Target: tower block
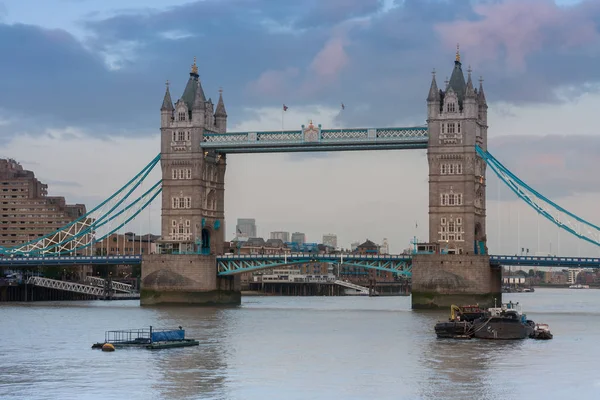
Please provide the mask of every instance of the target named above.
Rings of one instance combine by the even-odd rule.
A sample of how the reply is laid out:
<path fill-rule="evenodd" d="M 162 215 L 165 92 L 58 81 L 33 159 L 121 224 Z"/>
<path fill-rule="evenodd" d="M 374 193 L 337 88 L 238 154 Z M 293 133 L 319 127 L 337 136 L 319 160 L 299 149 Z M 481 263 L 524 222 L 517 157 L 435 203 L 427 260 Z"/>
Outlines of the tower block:
<path fill-rule="evenodd" d="M 193 304 L 240 304 L 239 279 L 233 277 L 217 278 L 216 256 L 223 253 L 225 238 L 224 203 L 224 189 L 226 165 L 226 155 L 204 150 L 200 147 L 205 133 L 226 133 L 227 116 L 221 90 L 216 110 L 211 99 L 207 100 L 198 73 L 195 59 L 182 97 L 173 105 L 168 82 L 161 109 L 161 159 L 162 179 L 161 238 L 158 243 L 158 254 L 144 255 L 142 265 L 141 305 L 168 303 Z"/>
<path fill-rule="evenodd" d="M 432 249 L 434 254 L 415 254 L 413 258 L 412 275 L 412 308 L 427 308 L 448 307 L 452 304 L 479 304 L 483 306 L 493 306 L 495 298 L 501 301 L 501 270 L 490 266 L 486 242 L 486 163 L 476 152 L 476 145 L 487 150 L 487 104 L 483 88 L 483 80 L 479 81 L 479 89 L 474 88 L 469 67 L 466 82 L 458 49 L 450 80 L 445 82 L 444 91 L 438 88 L 434 71 L 427 100 L 429 141 L 427 154 L 429 167 L 429 242 L 427 248 Z"/>

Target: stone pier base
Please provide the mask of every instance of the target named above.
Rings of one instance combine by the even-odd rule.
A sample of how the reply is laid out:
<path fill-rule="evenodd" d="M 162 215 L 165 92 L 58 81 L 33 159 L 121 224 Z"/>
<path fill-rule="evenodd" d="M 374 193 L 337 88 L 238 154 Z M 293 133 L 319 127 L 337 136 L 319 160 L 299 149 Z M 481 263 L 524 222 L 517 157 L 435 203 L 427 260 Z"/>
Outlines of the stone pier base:
<path fill-rule="evenodd" d="M 216 257 L 212 255 L 199 255 L 195 254 L 185 255 L 154 254 L 143 256 L 140 298 L 140 305 L 157 305 L 161 304 L 182 305 L 239 305 L 241 301 L 241 290 L 239 277 L 235 276 L 221 278 L 217 276 Z"/>
<path fill-rule="evenodd" d="M 431 255 L 414 255 L 412 261 L 412 309 L 423 309 L 448 308 L 453 304 L 459 305 L 478 304 L 482 307 L 493 307 L 495 303 L 500 304 L 502 300 L 501 285 L 501 267 L 490 267 L 489 256 L 481 255 L 459 255 L 433 254 Z"/>

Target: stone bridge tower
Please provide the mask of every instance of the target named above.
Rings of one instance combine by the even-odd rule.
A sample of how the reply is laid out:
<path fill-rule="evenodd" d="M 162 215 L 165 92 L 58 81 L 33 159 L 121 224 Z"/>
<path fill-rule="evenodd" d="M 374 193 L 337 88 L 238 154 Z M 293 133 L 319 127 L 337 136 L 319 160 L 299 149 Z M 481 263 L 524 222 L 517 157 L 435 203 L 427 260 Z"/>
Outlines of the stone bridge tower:
<path fill-rule="evenodd" d="M 429 173 L 429 242 L 440 244 L 440 251 L 452 254 L 486 254 L 485 242 L 486 194 L 485 174 L 486 164 L 476 153 L 475 146 L 479 145 L 482 149 L 487 150 L 487 105 L 481 79 L 478 90 L 473 87 L 470 67 L 466 83 L 458 50 L 451 77 L 446 83 L 444 90 L 439 91 L 434 74 L 427 100 L 429 137 L 428 153 Z"/>
<path fill-rule="evenodd" d="M 222 254 L 225 237 L 224 204 L 224 180 L 226 165 L 225 155 L 218 155 L 213 152 L 204 152 L 200 146 L 204 133 L 226 133 L 227 116 L 221 92 L 215 111 L 211 98 L 207 100 L 198 73 L 198 68 L 194 60 L 186 87 L 181 98 L 173 105 L 168 84 L 161 109 L 161 156 L 162 178 L 162 221 L 161 239 L 159 244 L 161 253 L 185 253 Z"/>
<path fill-rule="evenodd" d="M 206 133 L 226 133 L 227 116 L 221 92 L 216 108 L 211 99 L 206 99 L 198 73 L 195 59 L 184 92 L 179 100 L 173 104 L 168 83 L 161 108 L 162 225 L 158 254 L 143 255 L 142 262 L 140 305 L 171 304 L 239 304 L 241 300 L 239 277 L 217 277 L 217 255 L 222 254 L 225 236 L 224 209 L 224 182 L 226 166 L 225 155 L 219 155 L 212 151 L 203 151 L 200 146 Z"/>
<path fill-rule="evenodd" d="M 453 71 L 443 90 L 438 88 L 434 73 L 427 99 L 429 140 L 427 155 L 429 167 L 429 242 L 440 246 L 435 254 L 414 254 L 412 262 L 412 308 L 448 307 L 452 304 L 479 304 L 485 307 L 493 306 L 495 301 L 501 301 L 501 269 L 490 266 L 486 245 L 486 183 L 485 179 L 486 163 L 476 154 L 476 145 L 487 151 L 487 105 L 481 79 L 478 89 L 474 88 L 469 67 L 466 81 L 463 73 L 460 55 L 457 49 Z"/>

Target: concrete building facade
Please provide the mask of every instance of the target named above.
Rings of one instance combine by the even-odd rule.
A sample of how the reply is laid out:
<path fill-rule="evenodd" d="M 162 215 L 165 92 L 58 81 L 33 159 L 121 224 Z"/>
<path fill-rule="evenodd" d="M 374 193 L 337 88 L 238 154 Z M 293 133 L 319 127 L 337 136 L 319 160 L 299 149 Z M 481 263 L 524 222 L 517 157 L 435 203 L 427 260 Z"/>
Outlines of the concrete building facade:
<path fill-rule="evenodd" d="M 324 234 L 322 240 L 322 244 L 331 247 L 335 249 L 338 247 L 338 243 L 337 236 L 336 234 Z"/>
<path fill-rule="evenodd" d="M 306 243 L 306 236 L 304 233 L 298 232 L 293 232 L 291 238 L 291 242 L 295 243 L 299 245 Z"/>
<path fill-rule="evenodd" d="M 1 204 L 0 235 L 0 246 L 7 247 L 13 247 L 44 236 L 57 230 L 86 214 L 86 207 L 82 204 L 68 205 L 64 197 L 48 196 L 48 186 L 40 182 L 35 176 L 34 172 L 26 170 L 16 161 L 11 159 L 0 159 L 0 200 Z"/>
<path fill-rule="evenodd" d="M 290 241 L 290 236 L 289 232 L 281 231 L 270 232 L 270 239 L 278 239 L 286 243 Z"/>
<path fill-rule="evenodd" d="M 257 233 L 256 220 L 248 218 L 238 218 L 236 228 L 236 237 L 255 238 L 257 237 Z"/>

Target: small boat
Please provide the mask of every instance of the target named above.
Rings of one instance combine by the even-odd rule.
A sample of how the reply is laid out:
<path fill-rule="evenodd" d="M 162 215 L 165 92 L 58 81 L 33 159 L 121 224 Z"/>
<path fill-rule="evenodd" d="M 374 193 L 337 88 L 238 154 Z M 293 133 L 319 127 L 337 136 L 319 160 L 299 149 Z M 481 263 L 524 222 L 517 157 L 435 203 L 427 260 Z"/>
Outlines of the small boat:
<path fill-rule="evenodd" d="M 544 324 L 540 323 L 541 324 L 535 324 L 534 330 L 532 338 L 534 339 L 541 340 L 549 340 L 553 338 L 553 336 L 549 329 L 549 328 L 548 324 Z"/>
<path fill-rule="evenodd" d="M 501 305 L 501 307 L 487 309 L 489 314 L 474 321 L 473 326 L 473 336 L 482 339 L 509 340 L 516 340 L 528 338 L 534 333 L 533 321 L 528 321 L 525 314 L 521 313 L 521 308 L 518 302 L 516 303 L 509 302 Z"/>
<path fill-rule="evenodd" d="M 452 304 L 450 319 L 446 322 L 438 322 L 434 329 L 438 338 L 468 339 L 473 338 L 499 340 L 519 340 L 528 338 L 543 339 L 551 339 L 552 335 L 546 324 L 537 324 L 533 321 L 527 319 L 526 315 L 522 313 L 519 303 L 510 302 L 485 310 L 481 309 L 477 306 L 466 306 L 460 307 Z"/>
<path fill-rule="evenodd" d="M 589 289 L 589 285 L 578 284 L 574 284 L 569 286 L 569 289 Z"/>
<path fill-rule="evenodd" d="M 152 349 L 161 349 L 181 347 L 196 346 L 200 345 L 198 340 L 185 338 L 185 330 L 180 326 L 176 329 L 156 329 L 151 326 L 147 329 L 136 329 L 112 331 L 105 331 L 105 342 L 99 342 L 92 345 L 92 349 L 102 349 L 109 343 L 113 349 L 129 347 Z"/>

